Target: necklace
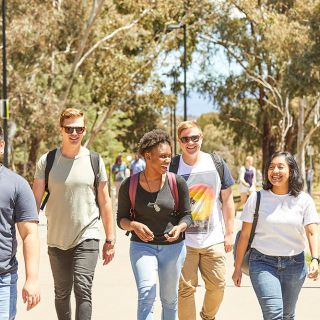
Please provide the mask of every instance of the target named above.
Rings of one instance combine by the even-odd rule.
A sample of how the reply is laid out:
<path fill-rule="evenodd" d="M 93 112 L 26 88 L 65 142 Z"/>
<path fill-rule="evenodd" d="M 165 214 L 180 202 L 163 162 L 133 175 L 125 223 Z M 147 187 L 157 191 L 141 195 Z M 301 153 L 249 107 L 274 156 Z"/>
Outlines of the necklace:
<path fill-rule="evenodd" d="M 161 209 L 157 203 L 155 199 L 155 202 L 153 203 L 149 203 L 148 206 L 151 205 L 154 209 L 156 212 L 160 212 Z M 145 174 L 145 171 L 143 171 L 144 177 L 146 181 L 149 192 L 152 193 L 148 180 Z"/>

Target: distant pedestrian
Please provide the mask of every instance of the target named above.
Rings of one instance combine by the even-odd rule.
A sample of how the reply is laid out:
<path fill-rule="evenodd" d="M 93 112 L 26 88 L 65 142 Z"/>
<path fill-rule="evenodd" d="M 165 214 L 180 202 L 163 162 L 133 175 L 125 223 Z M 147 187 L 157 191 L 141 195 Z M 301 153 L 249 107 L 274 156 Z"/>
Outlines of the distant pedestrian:
<path fill-rule="evenodd" d="M 22 296 L 23 300 L 27 305 L 27 311 L 39 304 L 40 298 L 38 278 L 39 260 L 38 216 L 35 200 L 28 182 L 20 176 L 5 167 L 0 162 L 0 320 L 14 320 L 16 315 L 17 296 L 18 262 L 16 258 L 17 245 L 16 226 L 22 240 L 24 257 L 26 278 L 22 290 Z M 5 143 L 1 126 L 0 128 L 0 154 L 4 154 L 4 149 Z"/>
<path fill-rule="evenodd" d="M 249 272 L 251 281 L 262 310 L 264 320 L 279 319 L 294 319 L 296 305 L 301 288 L 307 275 L 312 279 L 317 279 L 319 270 L 318 241 L 317 226 L 319 219 L 315 205 L 311 197 L 303 191 L 303 180 L 294 157 L 289 152 L 278 152 L 273 154 L 266 167 L 265 176 L 259 209 L 258 219 L 249 260 Z M 253 193 L 248 200 L 243 211 L 241 218 L 243 222 L 242 229 L 236 253 L 235 269 L 232 277 L 235 285 L 240 286 L 242 277 L 241 266 L 250 236 L 256 204 L 257 194 Z M 304 251 L 305 247 L 305 233 L 308 240 L 311 257 L 309 272 L 307 270 Z"/>
<path fill-rule="evenodd" d="M 138 153 L 137 154 L 136 152 L 135 157 L 131 162 L 130 167 L 130 175 L 131 175 L 135 174 L 144 170 L 146 165 L 145 161 L 142 159 Z"/>
<path fill-rule="evenodd" d="M 60 133 L 62 137 L 62 143 L 60 147 L 41 156 L 37 164 L 33 188 L 38 208 L 39 209 L 44 195 L 46 184 L 46 173 L 49 163 L 49 153 L 53 156 L 52 167 L 48 176 L 48 187 L 50 194 L 45 210 L 47 221 L 47 238 L 49 258 L 54 281 L 55 303 L 58 320 L 71 320 L 71 308 L 70 301 L 72 289 L 74 289 L 76 304 L 75 320 L 90 320 L 92 313 L 92 286 L 97 260 L 99 255 L 100 225 L 100 216 L 104 227 L 105 238 L 102 253 L 103 265 L 107 264 L 113 259 L 115 238 L 111 202 L 108 191 L 107 177 L 104 163 L 100 155 L 96 154 L 97 166 L 93 165 L 93 153 L 80 145 L 86 133 L 84 114 L 79 110 L 70 107 L 60 114 Z"/>
<path fill-rule="evenodd" d="M 314 172 L 311 166 L 309 166 L 311 165 L 307 166 L 306 171 L 306 176 L 307 192 L 311 195 L 312 193 L 312 184 L 313 180 Z"/>
<path fill-rule="evenodd" d="M 185 260 L 186 250 L 184 242 L 184 231 L 191 224 L 190 203 L 187 185 L 183 178 L 175 176 L 179 196 L 178 209 L 175 210 L 175 199 L 169 184 L 167 170 L 171 160 L 171 140 L 168 134 L 162 130 L 154 130 L 145 134 L 139 142 L 139 152 L 146 160 L 146 169 L 139 173 L 135 199 L 134 216 L 129 214 L 132 207 L 129 195 L 129 187 L 132 176 L 124 181 L 120 188 L 117 215 L 117 222 L 119 227 L 132 232 L 130 247 L 130 259 L 138 291 L 138 303 L 137 320 L 152 320 L 157 290 L 157 278 L 159 279 L 160 293 L 162 308 L 162 320 L 177 320 L 178 284 L 182 266 Z"/>
<path fill-rule="evenodd" d="M 251 156 L 247 156 L 246 158 L 245 165 L 240 167 L 239 174 L 239 184 L 240 202 L 238 206 L 237 207 L 239 208 L 243 206 L 246 202 L 250 194 L 256 190 L 256 170 L 254 166 L 253 168 L 253 157 Z"/>
<path fill-rule="evenodd" d="M 113 179 L 115 184 L 116 189 L 116 193 L 118 196 L 119 189 L 122 182 L 126 177 L 127 173 L 126 174 L 127 168 L 127 167 L 125 163 L 123 161 L 122 156 L 120 153 L 116 158 L 114 163 L 112 166 Z"/>

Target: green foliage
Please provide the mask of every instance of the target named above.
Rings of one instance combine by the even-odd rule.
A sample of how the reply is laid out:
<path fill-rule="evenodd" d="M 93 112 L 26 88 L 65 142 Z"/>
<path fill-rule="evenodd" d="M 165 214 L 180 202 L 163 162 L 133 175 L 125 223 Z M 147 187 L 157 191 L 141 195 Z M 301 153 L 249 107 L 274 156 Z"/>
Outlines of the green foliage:
<path fill-rule="evenodd" d="M 125 121 L 119 121 L 119 114 L 127 112 L 130 119 L 132 110 L 140 110 L 144 115 L 154 117 L 154 122 L 158 122 L 162 107 L 170 105 L 169 100 L 159 86 L 158 80 L 152 79 L 152 72 L 158 56 L 166 44 L 163 40 L 166 22 L 182 17 L 183 5 L 177 6 L 175 1 L 162 2 L 125 0 L 119 1 L 108 0 L 86 1 L 67 0 L 63 1 L 47 1 L 31 0 L 27 2 L 19 0 L 13 0 L 8 5 L 8 27 L 7 31 L 8 47 L 9 95 L 11 110 L 11 118 L 17 125 L 18 130 L 13 143 L 13 151 L 10 164 L 31 180 L 33 175 L 35 162 L 41 154 L 59 143 L 58 121 L 61 110 L 66 107 L 76 107 L 86 111 L 88 131 L 86 145 L 98 149 L 108 158 L 113 158 L 114 154 L 137 142 L 120 138 L 119 132 L 125 132 L 129 124 Z M 131 122 L 130 129 L 136 137 L 155 124 L 147 119 L 148 126 L 143 127 L 137 122 L 138 128 Z M 92 10 L 95 3 L 96 9 Z"/>
<path fill-rule="evenodd" d="M 244 146 L 246 152 L 252 152 L 258 148 L 262 148 L 264 162 L 275 149 L 285 149 L 295 152 L 298 114 L 293 102 L 296 97 L 309 96 L 310 101 L 318 96 L 319 70 L 318 47 L 319 37 L 319 1 L 261 1 L 244 0 L 216 2 L 215 19 L 209 21 L 206 27 L 199 31 L 199 38 L 203 39 L 202 48 L 206 46 L 207 50 L 202 49 L 202 73 L 200 81 L 197 81 L 198 90 L 207 96 L 211 97 L 220 110 L 220 118 L 226 126 L 235 132 L 234 139 L 235 144 L 246 142 Z M 218 48 L 223 51 L 229 63 L 230 73 L 226 75 L 213 73 L 214 58 Z M 311 118 L 314 111 L 314 103 L 309 102 L 306 112 L 310 117 L 306 119 L 305 125 L 311 133 L 313 126 Z"/>
<path fill-rule="evenodd" d="M 109 0 L 85 1 L 67 0 L 63 1 L 13 0 L 8 3 L 8 86 L 12 120 L 17 124 L 17 133 L 13 141 L 11 165 L 31 179 L 36 161 L 41 154 L 59 143 L 58 122 L 59 114 L 63 108 L 73 106 L 86 111 L 88 131 L 85 144 L 99 151 L 111 162 L 116 153 L 133 149 L 144 132 L 160 126 L 163 109 L 174 106 L 175 98 L 164 90 L 164 83 L 154 72 L 160 57 L 172 51 L 180 52 L 181 67 L 173 66 L 170 72 L 178 78 L 183 69 L 183 28 L 169 31 L 166 26 L 171 23 L 187 25 L 187 64 L 191 65 L 193 54 L 197 50 L 201 70 L 195 82 L 198 91 L 211 98 L 220 111 L 219 117 L 214 113 L 198 119 L 206 137 L 204 147 L 209 151 L 213 149 L 219 150 L 236 167 L 242 156 L 238 151 L 242 148 L 242 153 L 257 153 L 257 149 L 262 148 L 264 160 L 274 149 L 284 146 L 289 150 L 295 152 L 298 111 L 295 99 L 306 95 L 307 104 L 305 128 L 311 132 L 314 128 L 318 90 L 320 60 L 319 55 L 320 44 L 319 31 L 320 1 L 309 0 L 255 1 L 251 0 L 233 1 L 199 1 Z M 217 73 L 213 67 L 215 53 L 223 51 L 229 64 L 229 74 Z M 180 93 L 183 87 L 176 85 L 175 94 Z"/>

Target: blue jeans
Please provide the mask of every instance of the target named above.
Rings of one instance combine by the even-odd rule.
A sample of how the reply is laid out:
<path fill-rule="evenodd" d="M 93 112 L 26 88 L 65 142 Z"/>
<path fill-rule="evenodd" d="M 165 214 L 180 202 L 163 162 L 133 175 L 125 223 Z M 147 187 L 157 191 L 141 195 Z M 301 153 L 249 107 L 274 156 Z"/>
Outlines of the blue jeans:
<path fill-rule="evenodd" d="M 55 304 L 58 320 L 71 320 L 71 312 L 70 299 L 72 288 L 73 286 L 76 303 L 75 320 L 91 320 L 92 308 L 91 293 L 94 274 L 99 252 L 99 241 L 94 239 L 89 239 L 82 242 L 75 247 L 67 250 L 62 250 L 55 247 L 48 247 L 48 252 L 54 281 L 55 299 Z"/>
<path fill-rule="evenodd" d="M 264 320 L 287 320 L 295 318 L 295 308 L 300 291 L 306 277 L 307 269 L 303 252 L 297 255 L 285 257 L 279 256 L 271 256 L 265 255 L 253 248 L 249 260 L 249 268 L 250 278 L 257 297 L 259 301 L 263 314 Z"/>
<path fill-rule="evenodd" d="M 186 249 L 184 241 L 175 244 L 163 245 L 156 245 L 131 241 L 130 248 L 130 258 L 132 267 L 136 282 L 138 293 L 138 303 L 137 320 L 153 320 L 153 314 L 154 304 L 156 297 L 156 289 L 157 277 L 159 277 L 160 294 L 160 298 L 162 306 L 162 320 L 177 320 L 178 287 L 180 274 L 186 255 Z"/>
<path fill-rule="evenodd" d="M 15 319 L 16 314 L 17 294 L 17 281 L 18 277 L 17 273 L 7 273 L 3 275 L 0 275 L 0 320 L 11 320 Z"/>

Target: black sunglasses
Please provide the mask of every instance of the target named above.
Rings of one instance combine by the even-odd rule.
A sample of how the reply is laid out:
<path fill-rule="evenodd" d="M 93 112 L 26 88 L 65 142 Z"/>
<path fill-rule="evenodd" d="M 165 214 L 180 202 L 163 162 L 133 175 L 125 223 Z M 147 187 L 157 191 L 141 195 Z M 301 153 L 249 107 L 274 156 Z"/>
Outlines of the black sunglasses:
<path fill-rule="evenodd" d="M 85 131 L 85 127 L 75 127 L 67 126 L 63 126 L 64 129 L 67 134 L 72 134 L 74 131 L 75 130 L 77 134 L 81 134 Z"/>
<path fill-rule="evenodd" d="M 190 142 L 188 141 L 197 142 L 199 141 L 201 136 L 199 135 L 193 135 L 195 136 L 190 136 L 180 137 L 181 142 L 184 143 L 184 144 Z"/>

